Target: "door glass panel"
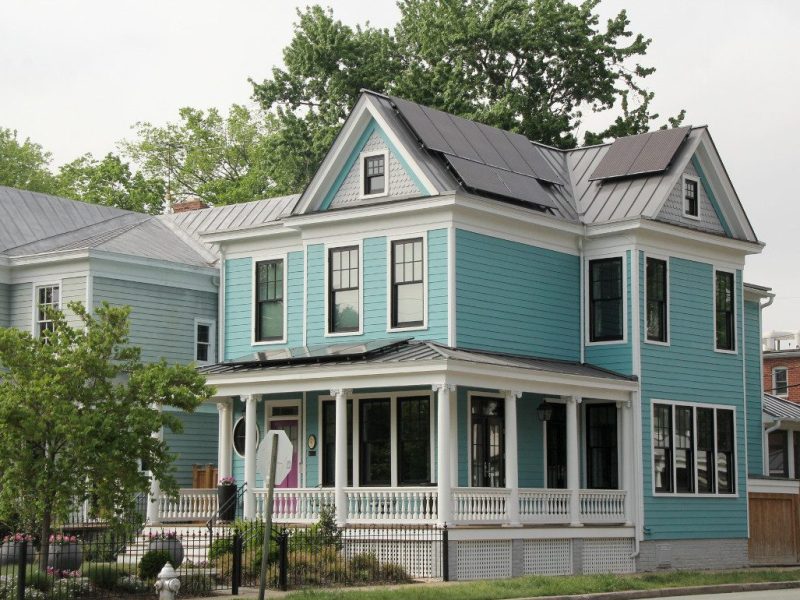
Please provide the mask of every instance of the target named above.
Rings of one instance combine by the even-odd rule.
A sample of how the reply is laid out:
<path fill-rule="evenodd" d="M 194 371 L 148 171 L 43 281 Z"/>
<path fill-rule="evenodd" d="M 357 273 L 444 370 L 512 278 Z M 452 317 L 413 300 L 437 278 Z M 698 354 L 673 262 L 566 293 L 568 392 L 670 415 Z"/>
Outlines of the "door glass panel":
<path fill-rule="evenodd" d="M 566 475 L 566 406 L 562 404 L 552 404 L 552 416 L 546 425 L 547 437 L 547 488 L 563 489 L 567 488 Z"/>
<path fill-rule="evenodd" d="M 478 397 L 472 397 L 472 421 L 471 425 L 472 441 L 472 487 L 505 487 L 505 459 L 504 402 L 503 398 Z"/>
<path fill-rule="evenodd" d="M 615 404 L 586 404 L 587 445 L 587 488 L 592 489 L 618 489 L 617 409 Z"/>
<path fill-rule="evenodd" d="M 391 422 L 390 399 L 371 399 L 360 401 L 360 466 L 361 484 L 366 486 L 391 485 Z"/>

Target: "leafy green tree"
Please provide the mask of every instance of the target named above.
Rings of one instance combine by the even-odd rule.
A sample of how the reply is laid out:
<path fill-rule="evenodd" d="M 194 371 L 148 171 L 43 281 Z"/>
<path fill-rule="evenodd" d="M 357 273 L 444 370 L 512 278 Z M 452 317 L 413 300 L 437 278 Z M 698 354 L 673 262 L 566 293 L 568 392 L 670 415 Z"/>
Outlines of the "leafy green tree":
<path fill-rule="evenodd" d="M 166 189 L 165 182 L 157 177 L 147 177 L 140 172 L 133 173 L 128 163 L 123 162 L 120 157 L 110 153 L 99 162 L 90 154 L 86 154 L 71 162 L 60 167 L 57 177 L 56 194 L 91 203 L 151 214 L 159 214 L 163 211 L 164 197 Z"/>
<path fill-rule="evenodd" d="M 50 193 L 55 189 L 55 180 L 49 168 L 52 156 L 40 145 L 27 138 L 21 141 L 18 137 L 17 131 L 0 127 L 0 185 L 39 192 Z"/>
<path fill-rule="evenodd" d="M 47 309 L 54 328 L 36 339 L 28 332 L 0 327 L 0 440 L 0 519 L 40 529 L 42 569 L 46 566 L 50 527 L 65 519 L 76 503 L 91 497 L 98 513 L 114 521 L 134 510 L 135 494 L 148 491 L 149 479 L 139 466 L 146 464 L 167 493 L 177 493 L 177 485 L 170 471 L 171 457 L 165 444 L 152 434 L 164 427 L 180 432 L 181 423 L 172 413 L 159 410 L 160 405 L 191 411 L 213 394 L 192 366 L 141 363 L 139 348 L 128 344 L 128 307 L 99 306 L 92 316 L 80 303 L 70 303 L 69 309 L 77 315 L 82 327 L 71 327 L 61 311 Z"/>

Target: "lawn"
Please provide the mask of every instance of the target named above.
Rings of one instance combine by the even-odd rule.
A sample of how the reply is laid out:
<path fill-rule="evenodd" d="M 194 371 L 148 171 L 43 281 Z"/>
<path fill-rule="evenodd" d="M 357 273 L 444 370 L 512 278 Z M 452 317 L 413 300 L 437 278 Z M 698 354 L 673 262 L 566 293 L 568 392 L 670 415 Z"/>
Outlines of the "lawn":
<path fill-rule="evenodd" d="M 364 590 L 306 590 L 293 593 L 287 597 L 300 600 L 490 600 L 572 594 L 581 594 L 633 590 L 644 590 L 664 588 L 741 583 L 800 581 L 800 569 L 743 569 L 735 571 L 688 571 L 653 573 L 629 575 L 594 575 L 555 577 L 531 576 L 502 580 L 450 583 L 416 584 Z"/>

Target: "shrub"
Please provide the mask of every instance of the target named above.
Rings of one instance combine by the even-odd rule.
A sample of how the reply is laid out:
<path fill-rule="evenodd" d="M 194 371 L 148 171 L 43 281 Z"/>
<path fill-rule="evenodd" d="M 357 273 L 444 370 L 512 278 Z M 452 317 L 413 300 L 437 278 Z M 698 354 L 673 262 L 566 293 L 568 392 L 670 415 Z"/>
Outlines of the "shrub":
<path fill-rule="evenodd" d="M 151 580 L 156 578 L 158 574 L 164 566 L 171 558 L 169 552 L 161 550 L 150 550 L 143 555 L 139 565 L 139 574 L 142 579 L 147 580 Z"/>
<path fill-rule="evenodd" d="M 396 563 L 386 563 L 381 566 L 380 574 L 383 581 L 398 583 L 403 583 L 413 581 L 410 576 L 402 566 Z"/>
<path fill-rule="evenodd" d="M 116 583 L 115 590 L 136 594 L 142 593 L 150 591 L 150 586 L 135 575 L 128 575 L 119 578 Z"/>
<path fill-rule="evenodd" d="M 29 567 L 28 571 L 26 574 L 26 588 L 33 588 L 43 592 L 49 592 L 53 584 L 53 577 L 44 573 L 33 567 Z"/>
<path fill-rule="evenodd" d="M 118 579 L 123 576 L 131 574 L 126 568 L 117 563 L 99 563 L 84 563 L 82 566 L 82 572 L 96 587 L 107 590 L 111 590 L 115 589 Z"/>
<path fill-rule="evenodd" d="M 225 554 L 233 553 L 233 537 L 225 538 L 220 538 L 212 542 L 208 549 L 208 560 L 212 561 Z"/>
<path fill-rule="evenodd" d="M 69 578 L 59 580 L 55 582 L 48 596 L 49 600 L 70 600 L 92 593 L 92 586 L 88 579 L 83 577 Z"/>
<path fill-rule="evenodd" d="M 181 584 L 180 591 L 181 595 L 192 597 L 212 595 L 212 584 L 211 577 L 206 575 L 184 575 L 180 577 Z"/>

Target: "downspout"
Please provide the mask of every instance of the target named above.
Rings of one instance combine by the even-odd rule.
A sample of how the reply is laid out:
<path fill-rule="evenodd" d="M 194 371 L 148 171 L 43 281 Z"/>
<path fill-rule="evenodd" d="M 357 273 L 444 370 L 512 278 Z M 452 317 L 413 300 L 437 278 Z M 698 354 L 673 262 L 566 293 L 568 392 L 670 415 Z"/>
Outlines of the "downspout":
<path fill-rule="evenodd" d="M 585 309 L 586 299 L 584 294 L 585 288 L 585 275 L 584 238 L 582 234 L 578 239 L 578 243 L 580 270 L 580 320 L 580 331 L 579 335 L 580 345 L 580 361 L 583 365 L 585 361 Z"/>
<path fill-rule="evenodd" d="M 225 341 L 225 308 L 226 278 L 225 270 L 226 262 L 224 249 L 221 244 L 219 248 L 220 264 L 220 276 L 218 296 L 218 336 L 217 362 L 222 362 L 225 358 L 225 349 L 224 345 Z"/>
<path fill-rule="evenodd" d="M 766 442 L 768 446 L 768 434 L 780 426 L 781 421 L 779 419 L 773 429 L 772 427 L 766 432 L 762 432 L 762 475 L 769 475 L 768 452 L 768 447 L 766 453 L 764 447 Z M 759 399 L 762 415 L 763 413 L 763 396 L 764 392 L 763 385 L 764 378 L 763 365 L 763 347 L 762 349 L 759 364 L 759 384 L 760 394 Z M 768 299 L 766 303 L 762 304 L 759 303 L 760 310 L 759 317 L 760 328 L 763 322 L 762 314 L 764 309 L 772 305 L 775 298 L 775 294 L 768 294 Z"/>

